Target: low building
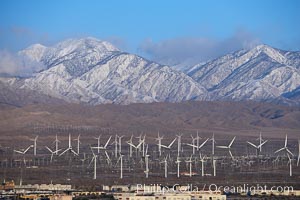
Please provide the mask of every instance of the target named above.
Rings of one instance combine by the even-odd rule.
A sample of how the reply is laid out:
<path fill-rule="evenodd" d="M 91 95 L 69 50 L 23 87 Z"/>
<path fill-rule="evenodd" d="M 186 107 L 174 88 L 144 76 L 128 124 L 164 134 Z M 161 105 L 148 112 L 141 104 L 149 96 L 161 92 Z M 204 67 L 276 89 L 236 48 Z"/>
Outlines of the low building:
<path fill-rule="evenodd" d="M 72 196 L 70 195 L 53 195 L 48 197 L 50 198 L 48 199 L 53 200 L 72 200 Z"/>

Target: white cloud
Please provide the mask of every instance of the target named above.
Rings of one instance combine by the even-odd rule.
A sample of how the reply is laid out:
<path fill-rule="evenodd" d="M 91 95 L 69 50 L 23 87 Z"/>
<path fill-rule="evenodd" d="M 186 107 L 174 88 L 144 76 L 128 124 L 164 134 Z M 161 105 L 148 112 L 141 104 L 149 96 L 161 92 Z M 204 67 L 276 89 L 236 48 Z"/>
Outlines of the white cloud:
<path fill-rule="evenodd" d="M 240 30 L 235 33 L 232 37 L 221 40 L 218 39 L 201 37 L 197 38 L 186 37 L 170 39 L 156 43 L 150 39 L 146 39 L 139 47 L 139 51 L 147 57 L 163 64 L 173 65 L 182 64 L 191 65 L 206 61 L 226 54 L 230 52 L 242 49 L 247 49 L 259 44 L 259 40 L 249 33 L 245 31 Z"/>
<path fill-rule="evenodd" d="M 0 76 L 17 76 L 26 77 L 30 76 L 34 73 L 39 71 L 43 69 L 45 69 L 45 67 L 42 63 L 34 61 L 31 60 L 26 57 L 14 54 L 6 50 L 0 50 Z"/>

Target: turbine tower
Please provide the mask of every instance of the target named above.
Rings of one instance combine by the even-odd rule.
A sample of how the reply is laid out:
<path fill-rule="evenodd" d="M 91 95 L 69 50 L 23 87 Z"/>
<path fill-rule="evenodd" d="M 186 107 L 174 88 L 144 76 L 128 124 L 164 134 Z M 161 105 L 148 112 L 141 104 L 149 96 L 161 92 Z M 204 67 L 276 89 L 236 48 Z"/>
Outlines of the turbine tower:
<path fill-rule="evenodd" d="M 97 140 L 97 145 L 98 149 L 97 152 L 99 155 L 100 151 L 100 148 L 99 150 L 101 138 L 102 135 L 101 134 L 97 137 L 93 137 Z"/>
<path fill-rule="evenodd" d="M 158 146 L 159 156 L 161 156 L 161 141 L 163 138 L 163 136 L 160 136 L 159 133 L 158 131 L 158 137 L 154 139 L 158 141 Z"/>
<path fill-rule="evenodd" d="M 146 178 L 148 178 L 149 172 L 149 165 L 148 167 L 149 163 L 149 155 L 146 155 L 145 158 L 145 168 L 146 168 L 144 172 L 146 174 Z"/>
<path fill-rule="evenodd" d="M 213 176 L 216 176 L 216 161 L 217 160 L 213 159 Z"/>
<path fill-rule="evenodd" d="M 288 159 L 289 171 L 289 175 L 292 176 L 292 160 L 289 154 L 290 153 L 287 153 Z"/>
<path fill-rule="evenodd" d="M 132 155 L 132 150 L 133 146 L 131 145 L 130 144 L 134 143 L 133 142 L 133 135 L 132 134 L 130 138 L 127 142 L 126 140 L 127 145 L 128 143 L 129 145 L 129 156 L 131 159 Z"/>
<path fill-rule="evenodd" d="M 77 141 L 77 153 L 79 156 L 80 152 L 80 146 L 81 142 L 80 141 L 80 135 L 81 137 L 80 133 L 77 138 L 73 140 Z"/>
<path fill-rule="evenodd" d="M 179 179 L 180 175 L 180 162 L 181 162 L 178 156 L 177 159 L 175 162 L 177 165 L 177 176 Z"/>
<path fill-rule="evenodd" d="M 59 148 L 59 145 L 60 141 L 58 139 L 57 133 L 55 139 L 53 143 L 55 143 L 55 151 L 57 156 L 58 154 L 59 150 L 58 152 Z"/>
<path fill-rule="evenodd" d="M 121 154 L 122 148 L 122 139 L 124 136 L 123 134 L 122 136 L 118 136 L 118 141 L 119 149 L 118 153 L 119 151 L 119 154 Z"/>
<path fill-rule="evenodd" d="M 37 142 L 38 136 L 37 136 L 33 139 L 29 139 L 34 142 L 33 144 L 34 152 L 34 156 L 38 155 L 37 154 Z"/>
<path fill-rule="evenodd" d="M 210 139 L 212 142 L 212 154 L 214 157 L 215 151 L 215 146 L 216 140 L 215 142 L 214 132 L 211 139 Z"/>
<path fill-rule="evenodd" d="M 91 161 L 90 164 L 93 162 L 94 162 L 94 172 L 93 179 L 95 180 L 97 177 L 97 159 L 98 155 L 97 155 L 93 152 L 92 147 L 91 149 L 93 156 Z"/>
<path fill-rule="evenodd" d="M 179 157 L 180 156 L 181 146 L 182 134 L 178 134 L 177 137 L 177 142 L 178 140 L 177 147 L 178 147 L 177 150 L 177 157 Z"/>
<path fill-rule="evenodd" d="M 188 160 L 184 161 L 189 164 L 189 176 L 192 177 L 192 155 L 191 155 Z"/>
<path fill-rule="evenodd" d="M 202 174 L 201 172 L 202 178 L 204 175 L 204 164 L 206 161 L 205 162 L 206 156 L 202 157 L 202 154 L 200 153 L 201 169 Z"/>
<path fill-rule="evenodd" d="M 120 154 L 119 158 L 117 162 L 117 164 L 120 160 L 120 179 L 123 179 L 123 156 L 125 155 Z"/>
<path fill-rule="evenodd" d="M 164 177 L 167 178 L 167 174 L 168 174 L 167 170 L 168 166 L 167 159 L 167 155 L 161 163 L 164 163 Z"/>

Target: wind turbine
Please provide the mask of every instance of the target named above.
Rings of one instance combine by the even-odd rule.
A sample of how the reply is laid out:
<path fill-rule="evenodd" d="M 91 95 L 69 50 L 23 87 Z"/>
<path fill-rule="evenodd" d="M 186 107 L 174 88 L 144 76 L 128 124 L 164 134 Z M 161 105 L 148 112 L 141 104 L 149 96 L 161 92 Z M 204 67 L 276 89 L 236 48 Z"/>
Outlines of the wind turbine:
<path fill-rule="evenodd" d="M 179 179 L 180 175 L 180 162 L 181 162 L 178 156 L 177 159 L 175 162 L 177 165 L 177 176 Z"/>
<path fill-rule="evenodd" d="M 93 161 L 94 163 L 94 174 L 93 179 L 95 180 L 97 177 L 97 159 L 98 155 L 97 155 L 93 152 L 92 147 L 91 149 L 93 156 L 92 161 L 91 159 L 90 165 Z"/>
<path fill-rule="evenodd" d="M 129 152 L 129 157 L 132 157 L 132 150 L 133 146 L 131 145 L 130 144 L 134 143 L 133 142 L 133 136 L 132 134 L 130 138 L 127 142 L 126 140 L 126 143 L 129 144 Z"/>
<path fill-rule="evenodd" d="M 291 155 L 294 156 L 292 152 L 288 149 L 287 144 L 288 141 L 287 134 L 286 134 L 284 147 L 281 148 L 274 152 L 276 153 L 280 152 L 284 150 Z"/>
<path fill-rule="evenodd" d="M 205 144 L 206 144 L 209 139 L 208 137 L 202 144 L 198 146 L 191 144 L 187 144 L 187 145 L 197 149 L 198 152 Z"/>
<path fill-rule="evenodd" d="M 234 158 L 231 151 L 231 147 L 233 143 L 235 140 L 236 136 L 234 136 L 234 137 L 231 141 L 228 146 L 216 146 L 217 148 L 228 149 L 230 155 L 233 160 Z"/>
<path fill-rule="evenodd" d="M 196 144 L 199 148 L 199 145 L 201 137 L 199 137 L 199 133 L 197 129 L 196 140 Z"/>
<path fill-rule="evenodd" d="M 171 149 L 172 144 L 173 145 L 177 138 L 175 138 L 168 146 L 160 144 L 162 145 L 160 146 L 167 149 Z"/>
<path fill-rule="evenodd" d="M 187 144 L 188 146 L 192 146 L 193 148 L 192 147 L 193 155 L 195 154 L 195 150 L 197 147 L 195 143 L 195 140 L 198 138 L 194 138 L 192 134 L 191 136 L 192 140 L 192 144 Z"/>
<path fill-rule="evenodd" d="M 139 143 L 141 143 L 142 139 L 143 132 L 137 137 L 135 138 L 137 138 Z M 141 151 L 141 146 L 138 148 L 139 152 Z"/>
<path fill-rule="evenodd" d="M 97 152 L 99 155 L 100 151 L 100 148 L 99 150 L 101 137 L 102 136 L 101 133 L 98 137 L 94 137 L 97 141 L 97 147 L 98 147 Z"/>
<path fill-rule="evenodd" d="M 262 151 L 262 146 L 269 140 L 264 140 L 262 139 L 262 135 L 260 131 L 260 135 L 258 139 L 259 141 L 259 146 L 258 144 L 260 152 Z"/>
<path fill-rule="evenodd" d="M 161 141 L 163 138 L 163 136 L 160 136 L 159 133 L 158 131 L 158 137 L 154 139 L 158 141 L 158 146 L 159 156 L 161 156 Z"/>
<path fill-rule="evenodd" d="M 182 134 L 177 134 L 179 135 L 176 135 L 178 139 L 177 142 L 178 140 L 177 148 L 178 146 L 177 151 L 177 156 L 179 157 L 180 156 L 181 146 Z"/>
<path fill-rule="evenodd" d="M 58 151 L 59 149 L 58 145 L 60 142 L 58 139 L 57 133 L 55 139 L 53 143 L 55 143 L 55 149 L 56 155 L 58 155 Z"/>
<path fill-rule="evenodd" d="M 68 151 L 73 153 L 73 154 L 78 156 L 78 154 L 72 149 L 71 138 L 71 134 L 69 134 L 69 142 L 67 150 L 66 148 L 65 151 L 64 151 L 58 156 L 61 156 L 67 152 L 68 152 Z"/>
<path fill-rule="evenodd" d="M 45 146 L 45 147 L 51 154 L 50 163 L 52 163 L 54 153 L 55 154 L 57 155 L 60 150 L 61 152 L 61 149 L 57 150 L 54 151 L 49 148 L 50 147 Z"/>
<path fill-rule="evenodd" d="M 216 140 L 215 142 L 214 132 L 211 139 L 210 139 L 212 142 L 212 155 L 216 154 L 215 153 L 215 146 Z"/>
<path fill-rule="evenodd" d="M 115 158 L 117 158 L 118 148 L 118 136 L 116 133 L 115 138 L 115 139 L 113 143 L 111 143 L 115 145 Z"/>
<path fill-rule="evenodd" d="M 24 154 L 22 155 L 26 154 L 26 153 L 29 149 L 34 147 L 35 146 L 31 145 L 24 150 L 25 151 L 19 150 L 15 150 L 13 151 L 20 154 Z"/>
<path fill-rule="evenodd" d="M 80 133 L 77 138 L 73 140 L 77 141 L 77 153 L 79 156 L 80 152 L 80 146 L 81 142 L 80 141 L 80 135 L 81 137 Z"/>
<path fill-rule="evenodd" d="M 143 138 L 140 142 L 141 144 L 142 142 L 142 154 L 144 158 L 145 156 L 145 143 L 146 133 Z"/>
<path fill-rule="evenodd" d="M 140 148 L 143 143 L 144 145 L 144 142 L 145 138 L 142 140 L 141 140 L 139 144 L 135 146 L 132 142 L 131 138 L 128 142 L 127 140 L 127 143 L 130 147 L 130 151 L 132 154 L 132 147 L 136 149 L 136 151 Z"/>
<path fill-rule="evenodd" d="M 262 136 L 260 131 L 260 135 L 258 139 L 259 140 L 259 144 L 257 145 L 254 144 L 248 141 L 247 142 L 247 143 L 256 149 L 258 155 L 258 149 L 260 153 L 262 151 L 262 147 L 267 141 L 268 143 L 268 140 L 264 140 L 263 141 Z"/>
<path fill-rule="evenodd" d="M 119 147 L 119 154 L 121 154 L 122 148 L 122 139 L 124 136 L 123 134 L 122 136 L 118 136 L 118 137 L 119 142 L 118 140 Z"/>
<path fill-rule="evenodd" d="M 37 152 L 37 142 L 38 136 L 37 136 L 33 139 L 29 139 L 34 142 L 33 144 L 34 152 L 34 156 L 36 156 Z"/>
<path fill-rule="evenodd" d="M 110 141 L 112 136 L 111 135 L 104 146 L 91 147 L 92 149 L 105 150 L 106 150 L 108 145 Z"/>

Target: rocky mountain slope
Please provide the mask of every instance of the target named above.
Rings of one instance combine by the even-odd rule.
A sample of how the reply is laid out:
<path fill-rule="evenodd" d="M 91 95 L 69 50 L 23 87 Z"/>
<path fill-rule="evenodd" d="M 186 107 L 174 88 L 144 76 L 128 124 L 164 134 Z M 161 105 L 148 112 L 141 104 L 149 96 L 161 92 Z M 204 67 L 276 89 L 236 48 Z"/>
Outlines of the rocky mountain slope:
<path fill-rule="evenodd" d="M 250 50 L 243 50 L 229 54 L 206 63 L 191 67 L 187 73 L 190 76 L 210 92 L 210 100 L 228 99 L 229 100 L 245 100 L 268 101 L 278 101 L 287 103 L 292 102 L 288 95 L 283 94 L 291 92 L 300 86 L 300 52 L 292 52 L 284 51 L 272 48 L 266 45 L 260 45 Z"/>
<path fill-rule="evenodd" d="M 85 39 L 67 40 L 51 47 L 46 47 L 36 44 L 18 53 L 21 55 L 26 56 L 45 65 L 46 69 L 29 78 L 26 78 L 5 82 L 10 84 L 17 85 L 21 88 L 32 90 L 70 102 L 81 102 L 91 104 L 113 103 L 120 104 L 136 103 L 140 102 L 144 103 L 161 101 L 176 102 L 193 99 L 203 100 L 207 95 L 207 91 L 190 77 L 183 73 L 166 66 L 161 65 L 147 60 L 139 56 L 122 52 L 108 42 L 102 41 L 92 38 L 83 38 Z"/>
<path fill-rule="evenodd" d="M 84 38 L 82 39 L 70 39 L 49 47 L 38 44 L 33 45 L 19 52 L 19 55 L 24 56 L 35 62 L 41 63 L 43 70 L 27 78 L 7 78 L 0 81 L 6 88 L 19 89 L 25 91 L 32 91 L 36 93 L 74 103 L 85 103 L 93 105 L 109 103 L 118 104 L 161 102 L 180 102 L 190 100 L 200 100 L 212 101 L 221 100 L 234 101 L 249 100 L 294 105 L 300 105 L 299 91 L 300 85 L 300 52 L 294 52 L 284 51 L 264 45 L 259 45 L 249 50 L 241 50 L 224 56 L 211 61 L 186 68 L 184 73 L 171 67 L 158 64 L 136 55 L 123 52 L 109 43 L 92 38 Z"/>

